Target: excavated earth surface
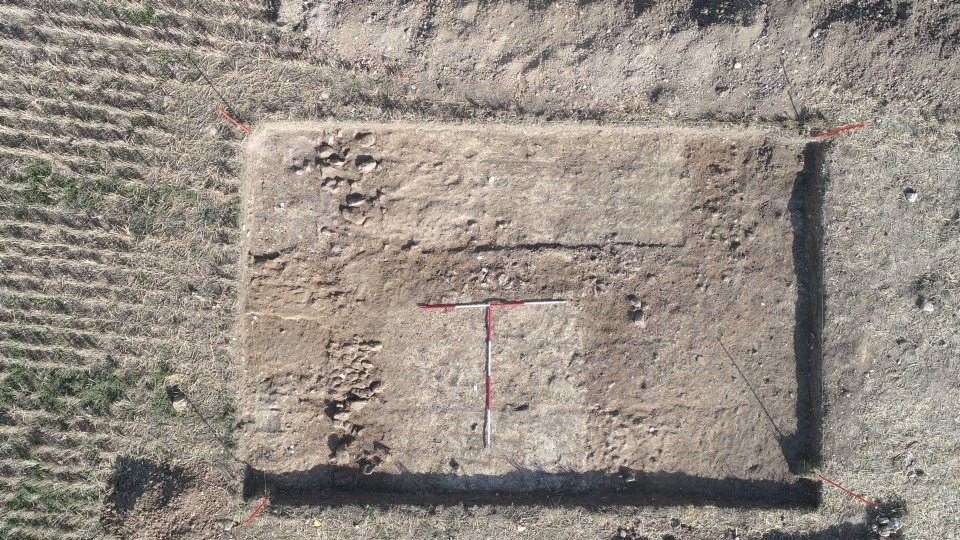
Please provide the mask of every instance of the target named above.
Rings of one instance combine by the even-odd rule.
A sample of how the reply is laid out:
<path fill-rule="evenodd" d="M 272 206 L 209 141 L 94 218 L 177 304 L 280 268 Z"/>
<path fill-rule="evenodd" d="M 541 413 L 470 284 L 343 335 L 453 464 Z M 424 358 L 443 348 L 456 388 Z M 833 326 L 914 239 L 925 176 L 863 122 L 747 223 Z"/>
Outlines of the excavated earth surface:
<path fill-rule="evenodd" d="M 816 262 L 813 231 L 805 216 L 816 205 L 817 181 L 807 171 L 817 152 L 802 141 L 770 131 L 623 127 L 301 123 L 266 125 L 246 144 L 243 188 L 243 254 L 241 350 L 244 379 L 240 394 L 241 455 L 260 477 L 288 484 L 418 492 L 577 492 L 657 489 L 667 495 L 729 492 L 731 497 L 810 498 L 781 489 L 804 460 L 815 459 L 817 413 L 809 395 L 816 365 L 806 345 L 814 311 L 796 271 Z M 496 310 L 493 349 L 493 435 L 491 448 L 483 448 L 484 322 L 482 310 L 424 311 L 417 303 L 562 298 L 567 304 Z M 771 418 L 766 419 L 737 368 L 743 369 Z"/>
<path fill-rule="evenodd" d="M 940 0 L 190 0 L 0 0 L 0 267 L 0 537 L 67 540 L 94 538 L 465 538 L 573 538 L 811 540 L 876 538 L 879 515 L 839 489 L 823 486 L 821 506 L 799 510 L 748 507 L 743 492 L 772 501 L 785 483 L 735 475 L 734 466 L 683 446 L 636 470 L 611 464 L 643 453 L 620 452 L 607 468 L 588 463 L 561 482 L 559 467 L 537 469 L 533 450 L 518 451 L 509 473 L 486 473 L 453 445 L 453 427 L 442 434 L 432 474 L 387 434 L 375 449 L 373 410 L 387 415 L 402 381 L 390 373 L 389 327 L 352 319 L 349 326 L 322 323 L 337 339 L 304 341 L 312 363 L 327 365 L 326 344 L 351 343 L 339 357 L 366 355 L 376 388 L 316 392 L 325 416 L 339 414 L 344 427 L 293 430 L 292 411 L 317 409 L 288 390 L 260 391 L 234 331 L 240 312 L 241 270 L 254 264 L 241 237 L 241 126 L 226 121 L 218 106 L 253 128 L 288 120 L 541 123 L 555 122 L 776 127 L 804 138 L 849 123 L 866 123 L 805 152 L 804 170 L 817 172 L 824 192 L 821 215 L 811 183 L 794 184 L 789 207 L 797 294 L 793 330 L 794 430 L 758 368 L 770 369 L 767 344 L 725 333 L 723 340 L 784 432 L 771 435 L 789 468 L 810 479 L 814 471 L 900 511 L 903 539 L 955 539 L 960 527 L 960 383 L 957 376 L 960 314 L 960 99 L 960 3 Z M 629 247 L 566 228 L 553 244 L 515 238 L 465 244 L 460 254 L 486 257 L 475 273 L 489 289 L 423 288 L 407 295 L 409 330 L 444 334 L 440 355 L 463 348 L 470 407 L 457 417 L 482 426 L 482 321 L 479 314 L 420 313 L 415 302 L 522 296 L 532 289 L 487 263 L 506 246 L 512 263 L 556 253 L 582 262 L 537 269 L 536 277 L 561 276 L 540 288 L 572 302 L 535 311 L 498 311 L 494 355 L 496 419 L 491 460 L 519 445 L 510 432 L 557 400 L 541 388 L 528 402 L 511 395 L 520 352 L 547 334 L 549 355 L 569 355 L 572 339 L 548 325 L 564 322 L 583 337 L 587 304 L 607 298 L 611 324 L 639 337 L 692 332 L 662 306 L 690 298 L 662 277 L 691 274 L 656 266 L 658 282 L 646 285 L 621 260 L 632 248 L 647 263 L 694 247 L 691 234 L 678 246 Z M 688 493 L 668 506 L 634 495 L 637 506 L 565 507 L 545 498 L 525 507 L 491 496 L 475 505 L 454 503 L 478 492 L 482 473 L 502 495 L 541 485 L 600 490 L 663 481 Z M 729 387 L 729 403 L 769 426 L 716 344 L 705 330 L 700 364 L 686 371 L 682 386 L 706 399 Z M 344 505 L 330 497 L 307 501 L 276 488 L 282 480 L 305 487 L 330 485 L 335 480 L 374 497 Z M 581 298 L 568 281 L 590 253 L 633 281 L 599 272 Z M 690 357 L 635 349 L 636 376 L 676 369 Z M 339 193 L 350 219 L 363 221 L 371 195 L 343 186 Z M 276 357 L 290 362 L 290 381 L 317 374 L 281 341 L 275 333 Z M 271 504 L 238 494 L 244 466 L 236 457 L 252 462 L 246 485 L 269 487 Z M 455 406 L 450 382 L 430 386 L 434 409 Z M 653 419 L 629 445 L 638 446 L 670 431 Z M 410 411 L 390 428 L 425 429 L 430 417 Z M 260 257 L 262 270 L 302 252 L 298 249 Z M 426 506 L 414 479 L 446 497 Z M 362 275 L 376 261 L 368 250 L 349 270 Z M 462 314 L 469 327 L 461 347 L 450 334 Z M 651 232 L 666 215 L 615 232 Z M 745 291 L 774 291 L 735 272 Z M 499 212 L 534 213 L 516 202 L 500 201 Z M 731 302 L 710 325 L 726 321 L 743 303 Z M 706 476 L 711 458 L 728 467 L 717 479 Z M 338 266 L 322 283 L 349 283 Z M 686 473 L 669 473 L 667 459 L 684 460 Z M 667 388 L 646 376 L 647 396 Z M 316 456 L 303 449 L 310 433 L 316 433 Z M 571 420 L 554 442 L 579 429 Z M 461 439 L 476 452 L 478 432 Z M 535 233 L 555 222 L 525 223 Z M 435 232 L 413 236 L 423 248 Z M 607 399 L 582 391 L 590 405 Z M 276 432 L 256 432 L 265 419 Z M 388 170 L 383 160 L 368 177 Z M 704 265 L 733 265 L 724 257 Z"/>

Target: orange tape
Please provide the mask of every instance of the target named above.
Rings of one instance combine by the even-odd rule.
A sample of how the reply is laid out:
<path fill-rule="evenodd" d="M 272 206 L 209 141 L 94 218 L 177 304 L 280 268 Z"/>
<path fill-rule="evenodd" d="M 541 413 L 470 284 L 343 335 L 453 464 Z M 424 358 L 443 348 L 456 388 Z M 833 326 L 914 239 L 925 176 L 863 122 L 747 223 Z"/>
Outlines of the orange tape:
<path fill-rule="evenodd" d="M 216 109 L 219 115 L 226 121 L 242 132 L 246 135 L 252 134 L 251 128 L 239 121 L 235 118 L 221 105 L 217 105 Z"/>
<path fill-rule="evenodd" d="M 843 133 L 854 130 L 863 128 L 867 125 L 864 121 L 859 123 L 848 124 L 827 131 L 816 134 L 814 134 L 814 138 L 818 140 L 822 140 L 831 138 Z"/>
<path fill-rule="evenodd" d="M 264 497 L 259 500 L 257 505 L 251 513 L 241 524 L 241 526 L 246 527 L 255 521 L 270 504 L 270 499 Z"/>
<path fill-rule="evenodd" d="M 871 500 L 845 487 L 837 482 L 826 477 L 818 472 L 816 475 L 831 485 L 837 488 L 849 496 L 857 499 L 867 507 L 876 508 L 879 506 L 877 502 Z"/>

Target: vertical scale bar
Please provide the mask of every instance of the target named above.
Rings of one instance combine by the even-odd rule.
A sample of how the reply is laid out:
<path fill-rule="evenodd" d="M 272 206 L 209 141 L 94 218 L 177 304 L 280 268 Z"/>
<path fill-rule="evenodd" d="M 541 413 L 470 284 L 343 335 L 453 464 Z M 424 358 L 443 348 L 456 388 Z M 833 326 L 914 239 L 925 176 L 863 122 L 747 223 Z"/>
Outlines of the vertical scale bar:
<path fill-rule="evenodd" d="M 541 305 L 566 304 L 567 300 L 532 300 L 528 301 L 520 300 L 504 301 L 492 300 L 487 302 L 481 302 L 457 304 L 417 304 L 420 308 L 426 311 L 438 311 L 443 312 L 468 308 L 484 308 L 484 314 L 486 327 L 485 338 L 485 396 L 483 442 L 484 448 L 490 448 L 492 435 L 492 400 L 493 396 L 492 377 L 492 343 L 494 332 L 494 309 L 498 307 L 513 308 L 529 305 Z"/>
<path fill-rule="evenodd" d="M 483 436 L 484 448 L 489 448 L 491 445 L 492 421 L 492 377 L 491 373 L 492 353 L 493 325 L 493 305 L 488 305 L 484 310 L 486 328 L 485 337 L 485 396 L 484 419 L 484 429 Z"/>

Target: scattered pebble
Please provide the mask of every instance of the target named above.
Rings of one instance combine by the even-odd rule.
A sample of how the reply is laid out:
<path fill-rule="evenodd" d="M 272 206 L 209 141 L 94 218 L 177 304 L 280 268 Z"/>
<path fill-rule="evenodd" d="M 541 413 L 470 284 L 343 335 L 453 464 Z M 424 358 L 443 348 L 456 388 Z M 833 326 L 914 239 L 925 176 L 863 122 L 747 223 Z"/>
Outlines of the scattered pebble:
<path fill-rule="evenodd" d="M 902 528 L 902 523 L 899 518 L 895 517 L 878 516 L 873 522 L 872 529 L 880 538 L 888 538 L 896 536 Z"/>
<path fill-rule="evenodd" d="M 372 146 L 375 142 L 375 137 L 372 133 L 366 132 L 361 132 L 356 134 L 355 139 L 360 146 L 367 147 Z"/>
<path fill-rule="evenodd" d="M 629 315 L 631 321 L 641 328 L 646 328 L 646 319 L 642 301 L 639 297 L 631 294 L 627 296 L 627 300 L 631 307 Z"/>
<path fill-rule="evenodd" d="M 920 295 L 917 300 L 916 304 L 918 308 L 922 311 L 926 313 L 931 313 L 936 311 L 936 305 L 928 299 Z"/>
<path fill-rule="evenodd" d="M 363 194 L 354 192 L 347 195 L 346 198 L 346 202 L 347 206 L 352 207 L 357 207 L 366 204 L 367 200 Z"/>
<path fill-rule="evenodd" d="M 357 169 L 364 173 L 368 173 L 373 171 L 378 167 L 378 163 L 372 156 L 366 155 L 360 155 L 356 158 L 355 162 Z"/>
<path fill-rule="evenodd" d="M 351 402 L 350 408 L 351 412 L 358 412 L 362 410 L 366 407 L 369 402 L 365 400 L 359 400 L 357 401 Z"/>
<path fill-rule="evenodd" d="M 318 154 L 317 154 L 320 159 L 328 159 L 336 155 L 338 153 L 333 148 L 326 144 L 322 144 L 318 149 Z"/>
<path fill-rule="evenodd" d="M 906 187 L 903 192 L 906 200 L 911 203 L 915 203 L 919 199 L 919 195 L 912 187 Z"/>

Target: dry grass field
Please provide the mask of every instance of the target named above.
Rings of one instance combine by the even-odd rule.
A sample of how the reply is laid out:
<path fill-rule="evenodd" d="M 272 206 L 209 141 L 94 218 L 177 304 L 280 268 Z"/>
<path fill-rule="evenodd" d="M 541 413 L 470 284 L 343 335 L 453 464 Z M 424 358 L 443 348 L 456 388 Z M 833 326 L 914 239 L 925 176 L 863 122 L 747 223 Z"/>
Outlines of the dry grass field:
<path fill-rule="evenodd" d="M 156 538 L 562 538 L 824 540 L 874 537 L 862 504 L 827 486 L 817 510 L 682 505 L 662 507 L 311 505 L 269 507 L 256 521 L 242 523 L 255 504 L 241 496 L 244 467 L 234 458 L 237 384 L 235 331 L 240 265 L 240 132 L 215 112 L 224 103 L 242 123 L 312 119 L 361 120 L 629 123 L 657 125 L 777 126 L 802 136 L 857 120 L 869 125 L 828 142 L 824 168 L 823 460 L 817 470 L 870 497 L 904 501 L 904 536 L 919 540 L 960 539 L 960 332 L 960 128 L 957 124 L 960 8 L 953 2 L 868 0 L 777 1 L 703 0 L 410 1 L 0 0 L 0 539 Z"/>

